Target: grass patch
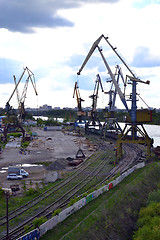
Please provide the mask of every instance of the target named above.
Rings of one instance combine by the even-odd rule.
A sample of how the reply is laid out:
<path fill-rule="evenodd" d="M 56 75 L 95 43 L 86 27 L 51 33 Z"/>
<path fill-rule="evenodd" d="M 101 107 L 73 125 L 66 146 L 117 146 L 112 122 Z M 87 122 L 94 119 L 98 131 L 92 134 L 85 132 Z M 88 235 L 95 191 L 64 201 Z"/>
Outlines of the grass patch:
<path fill-rule="evenodd" d="M 140 208 L 146 204 L 149 192 L 151 192 L 154 188 L 156 189 L 160 181 L 160 163 L 152 163 L 142 169 L 140 169 L 123 180 L 123 182 L 109 192 L 103 194 L 96 199 L 91 202 L 80 210 L 69 217 L 63 222 L 59 224 L 54 228 L 43 236 L 42 235 L 42 240 L 48 240 L 53 239 L 54 235 L 54 240 L 63 238 L 72 240 L 77 239 L 104 239 L 108 240 L 113 239 L 117 239 L 118 235 L 119 239 L 130 239 L 135 227 L 136 222 Z"/>
<path fill-rule="evenodd" d="M 21 147 L 23 148 L 27 148 L 29 146 L 30 142 L 31 141 L 23 141 L 25 142 L 21 142 Z"/>
<path fill-rule="evenodd" d="M 46 185 L 42 188 L 38 188 L 36 192 L 33 193 L 35 194 L 29 194 L 29 196 L 25 195 L 23 197 L 19 197 L 11 196 L 9 199 L 9 212 L 10 212 L 19 207 L 23 205 L 31 200 L 35 197 L 39 195 L 50 188 L 57 184 L 60 180 L 59 180 L 54 183 L 48 183 L 46 187 Z M 6 213 L 6 199 L 4 194 L 0 195 L 0 217 L 4 216 Z M 36 207 L 39 205 L 35 206 Z"/>

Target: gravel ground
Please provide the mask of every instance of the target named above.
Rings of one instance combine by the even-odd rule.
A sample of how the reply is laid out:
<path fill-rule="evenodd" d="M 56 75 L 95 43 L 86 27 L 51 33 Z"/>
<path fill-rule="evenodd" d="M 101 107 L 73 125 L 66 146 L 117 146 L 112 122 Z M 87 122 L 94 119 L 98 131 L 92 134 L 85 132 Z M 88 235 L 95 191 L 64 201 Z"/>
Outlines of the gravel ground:
<path fill-rule="evenodd" d="M 75 158 L 77 151 L 81 148 L 84 153 L 86 157 L 91 154 L 94 150 L 90 143 L 84 138 L 71 135 L 65 134 L 61 131 L 43 131 L 43 129 L 37 128 L 33 128 L 32 131 L 37 132 L 37 136 L 30 144 L 27 149 L 26 154 L 20 154 L 19 139 L 13 139 L 7 144 L 5 148 L 0 155 L 0 180 L 1 178 L 0 187 L 10 187 L 11 184 L 17 184 L 22 185 L 20 180 L 14 180 L 7 181 L 6 178 L 7 174 L 7 170 L 6 170 L 8 166 L 13 165 L 22 164 L 24 169 L 29 172 L 29 177 L 25 179 L 26 183 L 33 182 L 41 182 L 45 179 L 45 175 L 51 171 L 59 171 L 64 169 L 68 170 L 69 169 L 67 160 L 65 159 L 68 157 Z M 44 165 L 34 165 L 37 163 L 41 163 L 48 162 L 52 163 L 48 167 L 44 167 Z"/>

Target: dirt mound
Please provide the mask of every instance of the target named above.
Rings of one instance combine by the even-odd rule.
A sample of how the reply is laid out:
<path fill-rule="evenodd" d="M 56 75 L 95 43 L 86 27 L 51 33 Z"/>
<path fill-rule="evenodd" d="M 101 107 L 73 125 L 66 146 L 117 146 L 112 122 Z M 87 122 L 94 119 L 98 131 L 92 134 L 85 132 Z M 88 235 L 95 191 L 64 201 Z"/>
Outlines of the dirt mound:
<path fill-rule="evenodd" d="M 67 160 L 63 159 L 59 159 L 57 160 L 51 164 L 45 169 L 49 170 L 62 170 L 66 168 L 68 163 Z"/>

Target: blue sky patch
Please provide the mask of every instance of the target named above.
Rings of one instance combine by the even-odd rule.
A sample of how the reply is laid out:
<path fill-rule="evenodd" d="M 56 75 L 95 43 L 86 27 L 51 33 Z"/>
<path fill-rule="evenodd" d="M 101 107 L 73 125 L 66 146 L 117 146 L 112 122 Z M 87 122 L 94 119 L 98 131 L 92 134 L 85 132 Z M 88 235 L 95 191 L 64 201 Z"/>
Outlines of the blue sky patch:
<path fill-rule="evenodd" d="M 151 4 L 160 4 L 160 1 L 158 0 L 143 0 L 141 1 L 136 1 L 133 3 L 133 7 L 139 9 L 145 8 L 147 6 Z"/>
<path fill-rule="evenodd" d="M 15 75 L 17 79 L 18 81 L 18 79 L 22 73 L 23 72 L 22 65 L 23 67 L 22 63 L 14 60 L 2 58 L 0 58 L 0 84 L 3 84 L 14 83 L 13 75 Z"/>

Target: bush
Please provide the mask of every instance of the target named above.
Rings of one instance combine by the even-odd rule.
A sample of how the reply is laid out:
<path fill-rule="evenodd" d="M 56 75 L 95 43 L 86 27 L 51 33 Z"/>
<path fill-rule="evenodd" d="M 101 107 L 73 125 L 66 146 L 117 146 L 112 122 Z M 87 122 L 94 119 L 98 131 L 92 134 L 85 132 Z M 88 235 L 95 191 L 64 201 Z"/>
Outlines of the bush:
<path fill-rule="evenodd" d="M 55 210 L 52 216 L 53 217 L 59 214 L 62 210 L 63 209 L 59 208 Z"/>
<path fill-rule="evenodd" d="M 12 136 L 16 138 L 17 137 L 18 137 L 22 136 L 22 133 L 16 132 L 18 133 L 14 132 L 16 133 L 11 133 L 7 134 L 7 137 Z"/>
<path fill-rule="evenodd" d="M 3 197 L 1 196 L 5 193 L 4 192 L 0 186 L 0 197 Z"/>
<path fill-rule="evenodd" d="M 22 142 L 21 145 L 22 148 L 27 148 L 30 142 L 31 141 L 24 141 L 26 142 Z"/>
<path fill-rule="evenodd" d="M 30 188 L 26 193 L 26 196 L 30 196 L 34 194 L 36 191 L 34 188 Z"/>
<path fill-rule="evenodd" d="M 26 225 L 24 226 L 25 232 L 25 233 L 29 232 L 31 230 L 31 226 L 30 225 Z"/>
<path fill-rule="evenodd" d="M 152 203 L 159 203 L 160 201 L 160 189 L 156 190 L 158 191 L 155 190 L 149 194 L 147 204 L 148 205 Z"/>
<path fill-rule="evenodd" d="M 137 231 L 134 235 L 133 240 L 159 240 L 160 238 L 160 203 L 151 203 L 150 205 L 145 208 L 143 208 L 140 210 L 138 222 L 138 227 L 139 227 Z"/>
<path fill-rule="evenodd" d="M 72 206 L 73 204 L 80 200 L 81 197 L 76 197 L 72 198 L 68 204 L 68 207 Z"/>
<path fill-rule="evenodd" d="M 43 224 L 43 223 L 47 221 L 47 218 L 42 216 L 43 217 L 37 218 L 33 221 L 33 225 L 35 229 L 36 228 Z"/>

